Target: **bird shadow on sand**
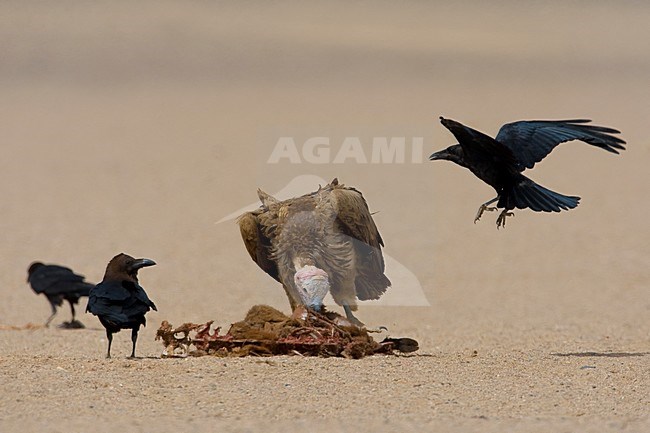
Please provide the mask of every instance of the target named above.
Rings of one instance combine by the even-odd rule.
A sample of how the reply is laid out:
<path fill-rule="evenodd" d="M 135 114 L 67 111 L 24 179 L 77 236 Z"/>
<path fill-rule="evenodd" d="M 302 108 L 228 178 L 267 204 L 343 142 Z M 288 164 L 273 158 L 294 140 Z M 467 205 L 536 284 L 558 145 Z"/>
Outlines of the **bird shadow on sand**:
<path fill-rule="evenodd" d="M 47 327 L 42 324 L 35 324 L 30 322 L 24 325 L 8 325 L 0 324 L 0 331 L 41 331 L 51 329 L 67 331 L 106 331 L 102 328 L 96 327 L 88 327 L 84 326 L 79 321 L 79 324 L 74 324 L 70 327 L 70 322 L 64 322 L 58 325 Z M 82 326 L 79 326 L 80 323 Z"/>
<path fill-rule="evenodd" d="M 551 355 L 561 357 L 595 357 L 616 358 L 637 357 L 641 357 L 645 356 L 650 355 L 650 352 L 603 352 L 588 351 L 584 352 L 580 352 L 558 353 L 551 353 Z"/>
<path fill-rule="evenodd" d="M 56 326 L 58 330 L 59 329 L 70 330 L 85 329 L 86 327 L 83 323 L 77 320 L 72 320 L 74 321 L 69 321 L 63 322 Z"/>
<path fill-rule="evenodd" d="M 132 358 L 130 357 L 123 358 L 126 360 L 129 361 L 138 361 L 155 360 L 159 360 L 163 359 L 159 356 L 137 356 Z"/>
<path fill-rule="evenodd" d="M 104 328 L 96 327 L 87 327 L 83 329 L 87 331 L 95 331 L 100 332 L 98 331 L 105 332 L 105 330 Z"/>

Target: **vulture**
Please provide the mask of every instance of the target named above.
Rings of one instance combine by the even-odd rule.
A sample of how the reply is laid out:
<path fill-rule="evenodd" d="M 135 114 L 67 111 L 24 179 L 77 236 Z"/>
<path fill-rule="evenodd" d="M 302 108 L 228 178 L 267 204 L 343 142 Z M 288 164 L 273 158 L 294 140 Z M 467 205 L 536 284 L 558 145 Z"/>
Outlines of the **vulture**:
<path fill-rule="evenodd" d="M 362 193 L 353 188 L 344 186 L 335 179 L 330 183 L 309 194 L 281 201 L 258 189 L 261 207 L 256 210 L 244 213 L 237 220 L 245 246 L 251 258 L 264 271 L 283 285 L 292 310 L 301 304 L 317 311 L 322 311 L 324 298 L 329 291 L 337 304 L 342 306 L 348 319 L 357 326 L 364 326 L 351 312 L 357 310 L 356 300 L 372 300 L 380 298 L 391 284 L 384 273 L 385 267 L 381 249 L 384 244 Z"/>

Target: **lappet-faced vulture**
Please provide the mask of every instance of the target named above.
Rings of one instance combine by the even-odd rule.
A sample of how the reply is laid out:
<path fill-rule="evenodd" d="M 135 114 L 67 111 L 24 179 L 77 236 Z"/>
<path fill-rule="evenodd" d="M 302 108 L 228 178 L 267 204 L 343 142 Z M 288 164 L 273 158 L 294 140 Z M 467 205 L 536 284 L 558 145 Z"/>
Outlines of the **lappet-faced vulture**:
<path fill-rule="evenodd" d="M 262 204 L 260 208 L 239 217 L 238 222 L 244 243 L 251 257 L 264 271 L 283 285 L 293 310 L 299 305 L 305 305 L 318 311 L 322 309 L 324 296 L 329 292 L 337 304 L 343 307 L 349 320 L 358 325 L 362 324 L 352 314 L 357 308 L 356 300 L 367 300 L 378 299 L 387 289 L 391 283 L 384 273 L 384 263 L 381 248 L 384 244 L 363 195 L 357 190 L 334 181 L 312 193 L 282 201 L 276 199 L 260 190 L 258 194 Z"/>

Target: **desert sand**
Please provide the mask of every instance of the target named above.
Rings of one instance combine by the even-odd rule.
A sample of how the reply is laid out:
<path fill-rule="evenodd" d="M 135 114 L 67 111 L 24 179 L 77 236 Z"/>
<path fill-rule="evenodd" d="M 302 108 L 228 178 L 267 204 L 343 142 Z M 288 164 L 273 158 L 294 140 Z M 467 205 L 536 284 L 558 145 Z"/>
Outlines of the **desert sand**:
<path fill-rule="evenodd" d="M 650 190 L 648 122 L 650 115 L 650 5 L 643 2 L 359 2 L 288 3 L 284 2 L 9 2 L 0 4 L 0 130 L 2 145 L 0 164 L 0 300 L 0 428 L 1 432 L 226 431 L 332 431 L 567 432 L 650 431 L 650 254 L 647 224 Z M 213 320 L 225 327 L 243 317 L 250 306 L 263 303 L 289 312 L 283 289 L 249 260 L 233 218 L 219 221 L 256 202 L 258 186 L 271 193 L 302 194 L 335 177 L 364 193 L 383 237 L 393 285 L 384 302 L 362 304 L 357 316 L 370 326 L 386 325 L 391 336 L 416 338 L 422 349 L 410 356 L 375 356 L 360 360 L 289 357 L 230 359 L 213 358 L 161 359 L 162 345 L 153 338 L 162 319 L 175 324 Z M 510 120 L 584 118 L 620 129 L 629 149 L 616 156 L 577 142 L 563 144 L 527 175 L 550 189 L 583 197 L 577 209 L 557 215 L 521 211 L 497 232 L 494 212 L 473 225 L 476 207 L 493 196 L 493 190 L 453 163 L 427 161 L 428 154 L 456 142 L 437 120 L 441 114 L 493 135 Z M 154 259 L 159 265 L 140 271 L 140 281 L 157 305 L 138 341 L 138 359 L 131 361 L 129 332 L 115 335 L 111 360 L 105 360 L 106 338 L 99 321 L 78 308 L 85 330 L 61 330 L 55 326 L 70 318 L 66 304 L 49 328 L 11 330 L 46 321 L 50 307 L 25 284 L 27 266 L 34 260 L 67 265 L 97 283 L 109 259 L 119 252 Z M 321 161 L 269 161 L 280 137 L 292 137 L 299 152 L 308 138 L 327 137 L 330 154 Z M 372 164 L 372 142 L 377 137 L 402 137 L 407 146 L 404 162 L 389 158 Z M 348 137 L 362 145 L 340 161 L 334 161 Z"/>

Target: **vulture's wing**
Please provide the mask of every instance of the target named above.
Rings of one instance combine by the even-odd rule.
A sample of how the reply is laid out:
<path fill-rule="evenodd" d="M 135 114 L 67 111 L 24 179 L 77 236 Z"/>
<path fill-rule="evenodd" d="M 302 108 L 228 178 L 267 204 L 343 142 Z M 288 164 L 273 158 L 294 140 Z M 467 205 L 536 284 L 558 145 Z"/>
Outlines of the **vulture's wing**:
<path fill-rule="evenodd" d="M 278 268 L 276 262 L 271 258 L 272 246 L 271 241 L 264 233 L 269 231 L 264 229 L 260 217 L 262 213 L 267 211 L 261 209 L 251 212 L 247 212 L 240 216 L 237 221 L 240 228 L 241 235 L 246 248 L 249 254 L 259 267 L 275 279 L 280 282 Z"/>
<path fill-rule="evenodd" d="M 593 125 L 585 125 L 591 120 L 582 119 L 545 121 L 519 121 L 503 125 L 495 139 L 510 149 L 515 155 L 520 164 L 520 169 L 531 168 L 540 161 L 561 143 L 574 140 L 579 140 L 613 153 L 619 154 L 618 150 L 624 150 L 625 141 L 610 134 L 619 134 L 618 130 L 611 128 Z"/>
<path fill-rule="evenodd" d="M 381 248 L 384 244 L 371 215 L 365 200 L 360 192 L 352 188 L 337 186 L 331 192 L 333 205 L 337 214 L 336 218 L 343 233 L 353 239 L 356 254 L 357 272 L 355 283 L 357 296 L 360 300 L 377 299 L 382 295 L 391 284 L 389 279 L 384 275 L 384 263 Z"/>

